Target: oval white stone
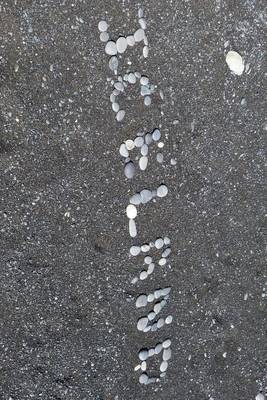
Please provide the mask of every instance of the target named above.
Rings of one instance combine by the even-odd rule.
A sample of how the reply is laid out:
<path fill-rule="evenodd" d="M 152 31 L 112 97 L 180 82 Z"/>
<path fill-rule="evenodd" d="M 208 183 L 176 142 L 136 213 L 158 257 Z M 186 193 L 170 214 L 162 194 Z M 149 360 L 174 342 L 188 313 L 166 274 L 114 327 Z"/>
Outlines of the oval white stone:
<path fill-rule="evenodd" d="M 242 58 L 239 53 L 238 53 L 234 51 L 229 51 L 226 56 L 226 62 L 231 71 L 237 75 L 242 75 L 245 66 Z"/>

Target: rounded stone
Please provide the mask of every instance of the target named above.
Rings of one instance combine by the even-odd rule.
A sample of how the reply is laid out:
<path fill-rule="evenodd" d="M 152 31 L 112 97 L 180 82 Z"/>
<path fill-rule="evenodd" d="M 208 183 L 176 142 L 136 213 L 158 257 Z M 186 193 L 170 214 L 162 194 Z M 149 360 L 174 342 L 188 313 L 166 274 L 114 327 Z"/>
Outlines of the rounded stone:
<path fill-rule="evenodd" d="M 165 349 L 170 347 L 171 345 L 171 340 L 170 339 L 166 339 L 163 343 L 163 348 Z"/>
<path fill-rule="evenodd" d="M 148 319 L 147 317 L 143 317 L 139 319 L 137 325 L 137 329 L 140 331 L 144 331 L 144 330 L 146 327 L 148 323 Z"/>
<path fill-rule="evenodd" d="M 145 270 L 141 272 L 140 275 L 140 280 L 144 280 L 147 279 L 148 275 L 147 270 L 146 272 Z"/>
<path fill-rule="evenodd" d="M 141 204 L 142 200 L 141 202 L 141 196 L 138 192 L 137 194 L 134 194 L 130 199 L 130 203 L 132 204 L 137 205 Z"/>
<path fill-rule="evenodd" d="M 165 322 L 167 325 L 172 323 L 173 319 L 174 318 L 170 315 L 166 317 Z"/>
<path fill-rule="evenodd" d="M 131 204 L 129 204 L 126 209 L 126 213 L 128 218 L 131 219 L 135 219 L 137 215 L 137 210 L 135 206 Z"/>
<path fill-rule="evenodd" d="M 147 384 L 147 383 L 149 379 L 147 374 L 145 373 L 143 373 L 139 378 L 139 383 L 142 384 Z"/>
<path fill-rule="evenodd" d="M 135 147 L 134 141 L 130 139 L 129 139 L 127 140 L 126 140 L 125 144 L 127 149 L 129 150 L 133 150 Z"/>
<path fill-rule="evenodd" d="M 108 25 L 106 21 L 103 20 L 98 23 L 98 28 L 100 32 L 104 32 L 107 31 L 108 27 Z"/>
<path fill-rule="evenodd" d="M 163 348 L 162 343 L 158 343 L 155 347 L 155 354 L 159 354 L 162 350 Z"/>
<path fill-rule="evenodd" d="M 125 115 L 125 111 L 124 110 L 120 110 L 116 115 L 116 118 L 118 122 L 120 122 L 124 119 Z"/>
<path fill-rule="evenodd" d="M 163 352 L 163 360 L 165 361 L 167 361 L 172 358 L 171 357 L 172 352 L 170 348 L 166 349 L 164 349 Z"/>
<path fill-rule="evenodd" d="M 167 361 L 163 361 L 160 366 L 160 370 L 161 372 L 165 372 L 167 370 L 168 366 L 168 362 Z"/>
<path fill-rule="evenodd" d="M 124 53 L 126 51 L 128 43 L 127 42 L 126 38 L 124 37 L 119 37 L 116 42 L 117 50 L 120 54 Z"/>
<path fill-rule="evenodd" d="M 147 271 L 148 275 L 152 274 L 154 270 L 155 266 L 155 265 L 156 264 L 152 263 L 150 264 L 149 265 Z"/>
<path fill-rule="evenodd" d="M 147 144 L 143 144 L 141 148 L 141 155 L 143 156 L 147 156 L 148 154 L 148 145 Z"/>
<path fill-rule="evenodd" d="M 140 254 L 141 250 L 142 249 L 138 246 L 132 246 L 130 249 L 130 254 L 133 256 L 138 256 Z"/>
<path fill-rule="evenodd" d="M 139 166 L 142 171 L 145 171 L 147 167 L 148 163 L 148 158 L 146 156 L 142 156 L 139 160 Z"/>
<path fill-rule="evenodd" d="M 112 110 L 117 113 L 118 112 L 120 108 L 118 103 L 114 102 L 113 104 L 112 102 Z"/>
<path fill-rule="evenodd" d="M 166 185 L 160 185 L 157 189 L 157 196 L 161 198 L 166 196 L 168 192 L 168 189 Z"/>
<path fill-rule="evenodd" d="M 134 38 L 135 42 L 139 42 L 143 40 L 145 36 L 145 33 L 143 29 L 141 28 L 139 28 L 134 34 Z"/>
<path fill-rule="evenodd" d="M 145 96 L 144 100 L 144 104 L 147 106 L 150 106 L 151 104 L 151 97 L 149 96 Z"/>
<path fill-rule="evenodd" d="M 100 35 L 100 41 L 103 42 L 107 42 L 109 39 L 109 34 L 106 32 L 101 32 Z"/>
<path fill-rule="evenodd" d="M 163 239 L 161 238 L 157 238 L 159 239 L 156 239 L 155 243 L 155 247 L 158 249 L 161 249 L 163 247 L 164 243 Z"/>
<path fill-rule="evenodd" d="M 147 359 L 149 355 L 149 354 L 147 349 L 142 349 L 139 353 L 138 355 L 140 360 L 143 361 L 147 360 Z"/>
<path fill-rule="evenodd" d="M 129 155 L 128 149 L 126 147 L 125 143 L 122 143 L 120 147 L 119 152 L 122 157 L 127 158 Z"/>
<path fill-rule="evenodd" d="M 141 136 L 139 136 L 135 138 L 134 142 L 136 147 L 142 147 L 142 146 L 144 143 L 144 138 Z"/>
<path fill-rule="evenodd" d="M 125 166 L 124 171 L 125 175 L 128 179 L 132 179 L 134 177 L 135 173 L 135 167 L 133 162 L 132 161 L 128 162 Z"/>
<path fill-rule="evenodd" d="M 245 66 L 242 58 L 239 53 L 238 53 L 235 51 L 229 51 L 226 56 L 226 62 L 229 68 L 234 74 L 238 75 L 242 75 L 242 74 L 244 71 Z"/>
<path fill-rule="evenodd" d="M 152 135 L 152 137 L 154 141 L 158 141 L 161 137 L 161 133 L 159 129 L 156 128 L 153 132 Z"/>
<path fill-rule="evenodd" d="M 144 204 L 145 204 L 151 200 L 152 198 L 152 193 L 151 191 L 147 189 L 143 189 L 140 193 L 141 198 L 141 202 Z"/>
<path fill-rule="evenodd" d="M 105 47 L 105 50 L 106 54 L 110 55 L 112 56 L 117 54 L 117 50 L 116 43 L 113 41 L 108 41 Z"/>
<path fill-rule="evenodd" d="M 136 308 L 138 308 L 145 307 L 147 304 L 147 295 L 143 294 L 139 296 L 138 297 L 136 300 Z"/>
<path fill-rule="evenodd" d="M 135 223 L 134 219 L 129 219 L 129 233 L 132 238 L 136 237 L 137 235 L 136 223 Z"/>
<path fill-rule="evenodd" d="M 118 68 L 119 62 L 117 57 L 116 56 L 112 56 L 109 61 L 109 68 L 113 71 L 117 70 Z"/>
<path fill-rule="evenodd" d="M 135 45 L 135 40 L 133 35 L 130 35 L 126 37 L 127 43 L 128 45 L 132 47 L 133 46 Z"/>

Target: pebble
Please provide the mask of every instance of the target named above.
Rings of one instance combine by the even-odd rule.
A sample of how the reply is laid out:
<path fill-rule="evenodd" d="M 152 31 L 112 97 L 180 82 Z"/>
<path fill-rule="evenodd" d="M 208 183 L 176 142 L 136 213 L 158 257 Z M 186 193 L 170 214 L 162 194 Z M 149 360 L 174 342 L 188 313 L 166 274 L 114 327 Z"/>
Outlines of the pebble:
<path fill-rule="evenodd" d="M 153 293 L 150 293 L 147 297 L 147 301 L 149 302 L 153 302 L 155 298 Z"/>
<path fill-rule="evenodd" d="M 141 251 L 144 252 L 148 252 L 150 250 L 150 246 L 147 244 L 143 244 L 141 247 Z"/>
<path fill-rule="evenodd" d="M 152 321 L 155 317 L 156 316 L 155 312 L 151 311 L 148 315 L 149 322 L 150 321 Z"/>
<path fill-rule="evenodd" d="M 121 54 L 125 52 L 127 48 L 128 43 L 127 42 L 126 38 L 124 37 L 119 37 L 116 42 L 117 51 Z"/>
<path fill-rule="evenodd" d="M 129 139 L 127 140 L 126 140 L 125 144 L 127 149 L 129 150 L 133 150 L 135 147 L 134 141 L 130 139 Z"/>
<path fill-rule="evenodd" d="M 140 253 L 141 252 L 141 248 L 138 246 L 131 246 L 130 250 L 130 254 L 133 256 L 138 256 Z"/>
<path fill-rule="evenodd" d="M 130 35 L 126 37 L 127 43 L 128 45 L 132 47 L 133 46 L 135 45 L 135 40 L 133 35 Z"/>
<path fill-rule="evenodd" d="M 146 156 L 142 156 L 139 160 L 139 166 L 142 171 L 146 170 L 148 163 L 148 158 Z"/>
<path fill-rule="evenodd" d="M 162 295 L 163 297 L 162 289 L 158 289 L 154 291 L 154 292 L 155 299 L 157 299 L 161 297 Z"/>
<path fill-rule="evenodd" d="M 230 70 L 235 74 L 240 76 L 244 72 L 244 68 L 245 68 L 243 60 L 239 53 L 238 53 L 234 51 L 229 51 L 226 56 L 226 62 Z"/>
<path fill-rule="evenodd" d="M 154 270 L 155 266 L 154 262 L 153 264 L 152 262 L 149 266 L 147 271 L 148 275 L 152 274 Z"/>
<path fill-rule="evenodd" d="M 118 122 L 120 122 L 124 119 L 125 115 L 125 111 L 124 110 L 120 110 L 116 115 L 116 118 Z"/>
<path fill-rule="evenodd" d="M 146 272 L 145 270 L 141 272 L 140 275 L 140 280 L 144 280 L 148 277 L 147 270 Z"/>
<path fill-rule="evenodd" d="M 150 264 L 152 263 L 152 257 L 148 256 L 147 255 L 144 259 L 144 262 L 149 265 Z"/>
<path fill-rule="evenodd" d="M 113 104 L 112 102 L 112 107 L 113 111 L 117 113 L 118 112 L 120 108 L 118 103 L 114 102 Z"/>
<path fill-rule="evenodd" d="M 172 323 L 173 319 L 173 318 L 171 315 L 169 316 L 165 319 L 165 322 L 167 325 Z"/>
<path fill-rule="evenodd" d="M 165 361 L 169 361 L 167 360 L 171 359 L 171 355 L 172 353 L 170 348 L 166 349 L 164 349 L 163 352 L 163 360 Z"/>
<path fill-rule="evenodd" d="M 100 40 L 103 42 L 107 42 L 109 39 L 109 34 L 106 32 L 101 32 L 100 35 Z"/>
<path fill-rule="evenodd" d="M 141 96 L 149 96 L 151 93 L 151 91 L 149 87 L 147 86 L 142 85 L 141 88 Z"/>
<path fill-rule="evenodd" d="M 141 369 L 142 371 L 146 371 L 147 367 L 147 365 L 146 361 L 142 361 L 141 365 Z"/>
<path fill-rule="evenodd" d="M 147 300 L 147 296 L 144 294 L 143 294 L 139 296 L 138 297 L 136 301 L 136 308 L 146 307 L 144 306 L 146 306 L 148 301 Z"/>
<path fill-rule="evenodd" d="M 265 396 L 261 393 L 257 394 L 257 396 L 255 398 L 255 400 L 265 400 Z"/>
<path fill-rule="evenodd" d="M 138 16 L 139 18 L 143 18 L 144 13 L 143 15 L 143 9 L 140 8 L 138 11 Z"/>
<path fill-rule="evenodd" d="M 141 202 L 144 204 L 145 204 L 151 200 L 152 198 L 152 193 L 151 191 L 147 189 L 143 189 L 140 193 L 141 198 Z M 141 169 L 141 166 L 140 167 Z"/>
<path fill-rule="evenodd" d="M 150 106 L 151 104 L 151 97 L 149 96 L 145 96 L 144 100 L 144 104 L 147 106 Z"/>
<path fill-rule="evenodd" d="M 143 29 L 141 28 L 139 28 L 134 34 L 134 38 L 135 42 L 139 42 L 143 40 L 145 36 L 145 33 Z"/>
<path fill-rule="evenodd" d="M 135 206 L 131 204 L 127 206 L 126 211 L 127 217 L 130 219 L 135 219 L 137 215 L 137 210 Z"/>
<path fill-rule="evenodd" d="M 112 94 L 111 92 L 110 98 L 110 102 L 112 102 L 112 103 L 116 101 L 116 97 L 113 92 Z"/>
<path fill-rule="evenodd" d="M 157 153 L 156 158 L 157 162 L 162 163 L 163 163 L 163 154 L 161 153 Z"/>
<path fill-rule="evenodd" d="M 125 165 L 124 171 L 125 175 L 128 179 L 132 179 L 135 174 L 135 167 L 133 162 L 131 161 L 129 162 Z"/>
<path fill-rule="evenodd" d="M 155 247 L 158 249 L 162 248 L 164 244 L 164 242 L 162 238 L 157 238 L 159 239 L 156 239 L 155 243 Z"/>
<path fill-rule="evenodd" d="M 135 138 L 134 143 L 136 147 L 142 147 L 142 146 L 144 143 L 144 138 L 141 136 L 139 136 Z"/>
<path fill-rule="evenodd" d="M 145 136 L 145 143 L 148 145 L 150 145 L 152 142 L 153 141 L 152 136 L 150 133 L 147 133 Z"/>
<path fill-rule="evenodd" d="M 171 251 L 171 249 L 169 248 L 167 248 L 163 251 L 162 256 L 162 257 L 166 258 L 167 257 L 170 255 Z"/>
<path fill-rule="evenodd" d="M 141 155 L 146 156 L 148 155 L 148 145 L 147 144 L 143 144 L 141 148 Z"/>
<path fill-rule="evenodd" d="M 117 57 L 116 56 L 112 56 L 109 61 L 109 68 L 113 71 L 117 70 L 118 68 L 119 62 Z"/>
<path fill-rule="evenodd" d="M 141 384 L 145 384 L 147 383 L 149 379 L 147 374 L 143 373 L 139 378 L 139 383 Z"/>
<path fill-rule="evenodd" d="M 155 349 L 155 354 L 158 354 L 162 351 L 163 347 L 162 343 L 158 343 L 155 347 L 154 351 Z"/>
<path fill-rule="evenodd" d="M 159 129 L 155 129 L 152 134 L 152 137 L 154 141 L 158 141 L 161 137 L 161 133 Z"/>
<path fill-rule="evenodd" d="M 158 262 L 159 265 L 162 266 L 166 265 L 166 261 L 167 263 L 166 258 L 161 258 Z"/>
<path fill-rule="evenodd" d="M 164 243 L 165 245 L 169 245 L 171 241 L 169 241 L 171 240 L 167 237 L 164 238 Z"/>
<path fill-rule="evenodd" d="M 164 326 L 165 322 L 164 318 L 160 318 L 157 322 L 157 328 L 159 329 Z"/>
<path fill-rule="evenodd" d="M 171 165 L 173 165 L 173 166 L 177 164 L 177 161 L 176 160 L 172 158 L 171 161 Z"/>
<path fill-rule="evenodd" d="M 148 85 L 149 81 L 148 77 L 144 76 L 142 76 L 140 80 L 141 85 Z"/>
<path fill-rule="evenodd" d="M 142 200 L 141 202 L 141 196 L 138 192 L 137 194 L 134 194 L 130 199 L 130 203 L 132 204 L 137 205 L 141 204 Z"/>
<path fill-rule="evenodd" d="M 127 158 L 129 155 L 128 149 L 127 148 L 125 144 L 126 143 L 122 143 L 120 147 L 119 152 L 122 157 Z"/>
<path fill-rule="evenodd" d="M 155 304 L 153 310 L 157 315 L 160 311 L 161 311 L 162 307 L 161 303 L 159 302 Z"/>
<path fill-rule="evenodd" d="M 146 21 L 144 18 L 139 18 L 139 23 L 142 29 L 145 30 L 147 26 Z"/>
<path fill-rule="evenodd" d="M 136 224 L 134 220 L 135 219 L 130 219 L 129 222 L 129 232 L 130 236 L 134 238 L 135 236 L 136 238 L 137 234 Z"/>
<path fill-rule="evenodd" d="M 148 46 L 144 46 L 143 49 L 143 57 L 146 58 L 148 57 L 149 50 Z"/>
<path fill-rule="evenodd" d="M 138 282 L 138 278 L 136 277 L 132 279 L 131 283 L 134 284 Z"/>
<path fill-rule="evenodd" d="M 166 185 L 160 185 L 157 189 L 157 196 L 161 198 L 165 197 L 167 195 L 168 191 L 168 189 Z"/>
<path fill-rule="evenodd" d="M 125 91 L 124 90 L 124 86 L 123 83 L 118 81 L 118 83 L 117 81 L 114 85 L 115 89 L 116 89 L 121 92 Z"/>
<path fill-rule="evenodd" d="M 148 322 L 148 318 L 147 317 L 143 317 L 139 319 L 137 324 L 137 328 L 139 331 L 143 331 L 146 327 Z"/>
<path fill-rule="evenodd" d="M 129 73 L 128 78 L 128 82 L 131 84 L 135 84 L 137 80 L 137 79 L 134 73 Z"/>
<path fill-rule="evenodd" d="M 163 289 L 162 288 L 161 292 L 163 296 L 167 296 L 171 291 L 171 287 L 168 287 Z"/>
<path fill-rule="evenodd" d="M 117 54 L 117 50 L 116 43 L 113 41 L 108 41 L 105 47 L 105 50 L 106 54 L 110 55 L 112 56 Z"/>
<path fill-rule="evenodd" d="M 106 21 L 103 20 L 98 23 L 98 28 L 100 32 L 104 32 L 107 31 L 108 27 L 108 25 Z"/>
<path fill-rule="evenodd" d="M 171 345 L 171 340 L 170 339 L 166 339 L 163 343 L 164 344 L 162 344 L 164 349 L 169 348 Z"/>
<path fill-rule="evenodd" d="M 167 361 L 163 361 L 160 366 L 160 370 L 161 372 L 165 372 L 167 370 L 168 366 L 168 362 Z"/>
<path fill-rule="evenodd" d="M 164 147 L 164 143 L 163 142 L 159 142 L 158 145 L 159 148 L 163 148 Z"/>
<path fill-rule="evenodd" d="M 157 330 L 157 323 L 154 323 L 151 327 L 151 331 L 154 332 Z"/>
<path fill-rule="evenodd" d="M 149 353 L 147 349 L 142 349 L 139 353 L 138 355 L 140 360 L 142 361 L 146 361 L 149 356 Z"/>
<path fill-rule="evenodd" d="M 140 73 L 136 71 L 135 74 L 136 78 L 139 79 L 141 78 L 141 74 Z"/>
<path fill-rule="evenodd" d="M 134 369 L 134 371 L 138 371 L 141 367 L 141 365 L 137 365 Z"/>

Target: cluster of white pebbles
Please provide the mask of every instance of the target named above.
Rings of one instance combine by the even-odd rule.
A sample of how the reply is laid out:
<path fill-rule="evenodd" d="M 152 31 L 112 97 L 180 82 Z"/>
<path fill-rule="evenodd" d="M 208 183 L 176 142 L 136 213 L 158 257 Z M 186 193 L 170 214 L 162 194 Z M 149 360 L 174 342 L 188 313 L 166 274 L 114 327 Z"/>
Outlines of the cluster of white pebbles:
<path fill-rule="evenodd" d="M 100 39 L 105 45 L 105 52 L 109 57 L 109 68 L 116 78 L 107 80 L 114 86 L 110 98 L 112 109 L 116 114 L 116 122 L 121 122 L 125 116 L 125 111 L 119 104 L 119 96 L 123 94 L 130 85 L 140 84 L 140 93 L 147 107 L 151 104 L 151 96 L 157 87 L 151 84 L 148 77 L 140 73 L 127 70 L 125 74 L 118 75 L 119 63 L 126 50 L 138 44 L 143 42 L 143 58 L 147 57 L 149 52 L 146 32 L 147 24 L 142 10 L 139 8 L 138 15 L 139 28 L 132 34 L 119 36 L 115 41 L 108 32 L 109 24 L 103 20 L 99 22 Z M 139 356 L 140 363 L 133 370 L 141 372 L 138 383 L 145 384 L 155 383 L 165 376 L 171 356 L 171 339 L 166 339 L 154 347 L 140 349 Z M 161 328 L 172 323 L 173 318 L 170 314 L 165 317 L 159 317 L 169 298 L 171 287 L 157 289 L 149 294 L 140 294 L 136 299 L 136 308 L 141 309 L 150 306 L 150 311 L 145 315 L 140 316 L 137 322 L 137 329 L 145 334 L 149 332 L 154 332 Z M 158 148 L 163 148 L 164 143 L 160 142 L 161 136 L 161 131 L 157 128 L 151 132 L 138 133 L 134 140 L 128 139 L 120 145 L 119 153 L 125 159 L 124 174 L 129 180 L 134 177 L 136 170 L 135 162 L 130 156 L 130 152 L 136 148 L 140 150 L 140 155 L 135 158 L 141 171 L 145 171 L 148 163 L 149 146 L 153 143 L 157 143 Z M 170 238 L 166 237 L 159 237 L 154 241 L 140 245 L 133 245 L 130 249 L 130 256 L 135 257 L 142 255 L 145 266 L 138 276 L 132 280 L 132 284 L 145 280 L 153 273 L 156 264 L 162 267 L 167 265 L 167 259 L 171 253 Z M 137 235 L 136 218 L 138 213 L 137 207 L 156 199 L 165 197 L 168 193 L 168 187 L 164 184 L 160 184 L 155 190 L 144 189 L 131 196 L 126 211 L 129 222 L 129 234 L 134 239 Z M 148 369 L 148 359 L 162 353 L 162 360 L 159 367 L 159 376 L 150 376 Z M 156 157 L 158 162 L 163 163 L 163 155 L 159 152 Z M 152 252 L 159 252 L 160 256 L 156 262 Z M 163 95 L 160 91 L 160 95 L 163 100 Z"/>

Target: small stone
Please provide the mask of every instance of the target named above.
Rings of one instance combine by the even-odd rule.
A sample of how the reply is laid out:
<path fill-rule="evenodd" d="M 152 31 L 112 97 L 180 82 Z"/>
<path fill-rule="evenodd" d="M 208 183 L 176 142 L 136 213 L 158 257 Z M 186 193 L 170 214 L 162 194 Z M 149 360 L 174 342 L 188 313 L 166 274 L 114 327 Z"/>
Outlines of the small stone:
<path fill-rule="evenodd" d="M 130 254 L 133 256 L 138 256 L 140 253 L 141 252 L 141 248 L 138 246 L 131 246 L 130 250 Z"/>
<path fill-rule="evenodd" d="M 135 42 L 139 42 L 143 40 L 145 35 L 145 33 L 143 29 L 141 28 L 139 28 L 134 34 L 134 38 Z"/>
<path fill-rule="evenodd" d="M 139 353 L 138 355 L 140 360 L 143 361 L 147 360 L 147 359 L 149 355 L 149 353 L 147 349 L 142 349 Z"/>
<path fill-rule="evenodd" d="M 136 308 L 138 308 L 145 307 L 147 304 L 147 295 L 143 294 L 139 296 L 138 297 L 136 300 Z"/>
<path fill-rule="evenodd" d="M 117 57 L 116 56 L 112 56 L 109 61 L 109 68 L 113 71 L 117 70 L 118 68 L 119 62 Z"/>
<path fill-rule="evenodd" d="M 144 259 L 144 262 L 149 265 L 150 264 L 152 263 L 152 257 L 148 256 L 147 255 Z"/>
<path fill-rule="evenodd" d="M 168 237 L 164 237 L 164 243 L 165 245 L 169 245 L 171 242 L 171 241 Z"/>
<path fill-rule="evenodd" d="M 155 347 L 155 354 L 159 354 L 162 350 L 163 348 L 162 343 L 158 343 Z"/>
<path fill-rule="evenodd" d="M 154 291 L 154 293 L 155 299 L 156 299 L 160 298 L 163 294 L 162 293 L 162 289 L 158 289 Z"/>
<path fill-rule="evenodd" d="M 112 102 L 112 110 L 117 113 L 118 112 L 120 108 L 118 103 L 114 102 L 113 104 Z"/>
<path fill-rule="evenodd" d="M 146 170 L 148 163 L 148 158 L 146 156 L 142 156 L 139 160 L 139 166 L 142 171 Z"/>
<path fill-rule="evenodd" d="M 141 96 L 149 96 L 151 93 L 151 91 L 149 87 L 147 86 L 142 85 L 141 88 Z"/>
<path fill-rule="evenodd" d="M 121 54 L 125 52 L 127 48 L 128 43 L 127 42 L 126 38 L 124 37 L 119 37 L 117 40 L 116 44 L 117 48 L 117 51 Z"/>
<path fill-rule="evenodd" d="M 163 343 L 163 348 L 165 349 L 170 347 L 171 345 L 171 340 L 170 339 L 166 339 Z"/>
<path fill-rule="evenodd" d="M 127 140 L 126 140 L 125 144 L 127 149 L 129 150 L 133 150 L 135 147 L 134 141 L 130 139 L 129 139 Z"/>
<path fill-rule="evenodd" d="M 152 137 L 154 141 L 158 141 L 161 137 L 161 133 L 159 129 L 155 129 L 152 134 Z"/>
<path fill-rule="evenodd" d="M 143 156 L 147 156 L 148 154 L 148 145 L 147 144 L 143 144 L 141 148 L 141 155 Z"/>
<path fill-rule="evenodd" d="M 151 327 L 151 331 L 153 332 L 157 331 L 157 323 L 155 322 Z"/>
<path fill-rule="evenodd" d="M 144 138 L 141 136 L 139 136 L 135 138 L 134 142 L 136 147 L 142 147 L 142 146 L 144 143 Z"/>
<path fill-rule="evenodd" d="M 124 110 L 120 110 L 116 115 L 116 118 L 118 122 L 120 122 L 124 119 L 125 115 L 125 111 Z"/>
<path fill-rule="evenodd" d="M 164 349 L 163 352 L 163 360 L 165 361 L 167 361 L 172 358 L 171 357 L 172 352 L 170 348 L 166 349 Z"/>
<path fill-rule="evenodd" d="M 126 209 L 126 213 L 128 218 L 131 219 L 135 219 L 137 215 L 137 210 L 135 206 L 131 204 L 129 204 Z"/>
<path fill-rule="evenodd" d="M 117 81 L 114 85 L 115 89 L 116 89 L 121 92 L 125 91 L 124 90 L 124 86 L 123 83 L 118 81 L 118 83 Z"/>
<path fill-rule="evenodd" d="M 149 312 L 148 317 L 149 321 L 152 321 L 154 319 L 156 315 L 154 311 L 150 311 L 152 312 Z"/>
<path fill-rule="evenodd" d="M 139 383 L 142 384 L 147 384 L 147 383 L 149 379 L 147 374 L 143 373 L 139 378 Z"/>
<path fill-rule="evenodd" d="M 134 73 L 129 73 L 128 78 L 128 82 L 131 84 L 135 84 L 137 80 L 137 79 Z"/>
<path fill-rule="evenodd" d="M 112 56 L 117 54 L 117 50 L 116 43 L 113 41 L 108 41 L 105 47 L 105 50 L 106 54 L 110 55 Z"/>
<path fill-rule="evenodd" d="M 163 154 L 161 153 L 157 153 L 156 158 L 157 162 L 162 163 L 163 163 Z"/>
<path fill-rule="evenodd" d="M 151 357 L 155 355 L 155 351 L 154 348 L 150 348 L 152 349 L 149 349 L 148 353 L 148 357 Z"/>
<path fill-rule="evenodd" d="M 125 165 L 124 171 L 125 175 L 128 179 L 132 179 L 135 174 L 135 167 L 133 162 L 131 161 L 129 162 Z"/>
<path fill-rule="evenodd" d="M 169 248 L 167 248 L 163 251 L 162 256 L 162 257 L 166 258 L 167 257 L 170 255 L 171 251 L 171 249 Z"/>
<path fill-rule="evenodd" d="M 238 53 L 234 51 L 229 51 L 226 56 L 226 62 L 229 68 L 234 74 L 238 75 L 242 75 L 243 71 L 244 73 L 244 68 L 245 68 L 243 60 L 239 53 Z"/>
<path fill-rule="evenodd" d="M 162 307 L 160 302 L 159 302 L 155 304 L 153 310 L 156 314 L 157 314 L 161 311 Z"/>
<path fill-rule="evenodd" d="M 166 258 L 161 258 L 158 262 L 159 265 L 162 266 L 166 265 L 166 261 L 167 263 Z"/>
<path fill-rule="evenodd" d="M 109 34 L 106 32 L 101 32 L 100 35 L 100 41 L 103 42 L 107 42 L 109 39 Z"/>
<path fill-rule="evenodd" d="M 261 393 L 257 394 L 257 396 L 255 398 L 255 400 L 265 400 L 265 396 Z"/>
<path fill-rule="evenodd" d="M 144 330 L 146 327 L 148 323 L 148 319 L 147 317 L 143 317 L 139 319 L 137 325 L 137 329 L 140 331 L 144 331 Z"/>
<path fill-rule="evenodd" d="M 122 157 L 127 158 L 129 155 L 128 149 L 127 148 L 125 144 L 126 143 L 122 143 L 120 147 L 119 152 Z"/>
<path fill-rule="evenodd" d="M 157 196 L 161 198 L 166 196 L 168 192 L 168 189 L 166 185 L 160 185 L 157 189 Z"/>
<path fill-rule="evenodd" d="M 164 326 L 165 322 L 164 318 L 160 318 L 157 322 L 157 328 L 159 329 Z"/>
<path fill-rule="evenodd" d="M 154 294 L 152 293 L 150 293 L 147 297 L 147 301 L 149 302 L 153 302 L 155 297 L 154 298 Z"/>
<path fill-rule="evenodd" d="M 144 204 L 145 204 L 151 200 L 152 198 L 152 193 L 151 191 L 147 189 L 143 189 L 140 193 L 141 198 L 141 202 Z"/>
<path fill-rule="evenodd" d="M 128 74 L 125 74 L 123 77 L 123 81 L 128 82 Z"/>
<path fill-rule="evenodd" d="M 145 271 L 145 270 L 141 272 L 140 275 L 140 280 L 144 280 L 147 279 L 148 276 L 147 271 Z"/>
<path fill-rule="evenodd" d="M 111 104 L 112 103 L 116 101 L 116 96 L 112 93 L 111 92 L 110 99 Z"/>
<path fill-rule="evenodd" d="M 165 322 L 167 325 L 172 323 L 173 319 L 173 318 L 171 315 L 169 316 L 165 319 Z"/>
<path fill-rule="evenodd" d="M 146 244 L 143 244 L 141 247 L 141 251 L 144 252 L 148 252 L 150 249 L 150 245 Z"/>
<path fill-rule="evenodd" d="M 140 80 L 141 85 L 148 85 L 149 81 L 148 77 L 144 76 L 142 76 Z"/>
<path fill-rule="evenodd" d="M 141 367 L 141 365 L 137 365 L 134 369 L 134 371 L 138 371 Z"/>
<path fill-rule="evenodd" d="M 149 53 L 149 49 L 147 45 L 143 47 L 143 57 L 146 58 L 147 58 Z"/>
<path fill-rule="evenodd" d="M 148 275 L 152 274 L 154 270 L 155 266 L 155 265 L 156 264 L 153 263 L 149 264 L 149 266 L 147 270 Z"/>
<path fill-rule="evenodd" d="M 131 283 L 134 284 L 138 282 L 138 278 L 136 277 L 132 279 Z"/>
<path fill-rule="evenodd" d="M 100 32 L 104 32 L 107 31 L 108 27 L 108 25 L 106 21 L 103 20 L 98 23 L 98 28 Z"/>
<path fill-rule="evenodd" d="M 135 45 L 135 40 L 133 35 L 130 35 L 126 37 L 127 43 L 128 45 L 132 47 L 133 46 Z"/>
<path fill-rule="evenodd" d="M 143 18 L 144 12 L 143 14 L 143 9 L 139 8 L 138 12 L 138 16 L 139 18 Z"/>
<path fill-rule="evenodd" d="M 135 223 L 134 219 L 129 219 L 129 233 L 132 238 L 136 237 L 137 235 L 136 223 Z"/>
<path fill-rule="evenodd" d="M 142 361 L 141 365 L 141 369 L 142 371 L 146 371 L 147 367 L 147 365 L 146 361 Z"/>
<path fill-rule="evenodd" d="M 162 248 L 164 244 L 164 242 L 162 238 L 157 238 L 159 239 L 156 239 L 155 243 L 155 247 L 158 249 Z"/>
<path fill-rule="evenodd" d="M 148 145 L 150 145 L 152 142 L 153 141 L 152 136 L 150 133 L 147 133 L 145 136 L 145 143 Z"/>
<path fill-rule="evenodd" d="M 159 148 L 163 148 L 164 147 L 164 143 L 163 142 L 159 142 L 158 145 Z"/>
<path fill-rule="evenodd" d="M 162 288 L 161 292 L 163 296 L 167 296 L 171 291 L 171 287 L 168 287 L 163 289 Z"/>
<path fill-rule="evenodd" d="M 141 204 L 142 200 L 141 202 L 141 196 L 138 192 L 137 194 L 134 194 L 130 199 L 130 203 L 136 205 L 137 205 Z"/>
<path fill-rule="evenodd" d="M 141 78 L 141 74 L 137 71 L 135 73 L 136 78 L 139 79 Z"/>
<path fill-rule="evenodd" d="M 144 104 L 147 106 L 150 106 L 151 104 L 151 97 L 149 96 L 145 96 L 144 100 Z"/>
<path fill-rule="evenodd" d="M 167 361 L 163 361 L 160 366 L 160 370 L 161 372 L 165 372 L 167 370 L 168 366 L 168 362 Z"/>
<path fill-rule="evenodd" d="M 139 23 L 142 29 L 145 30 L 147 26 L 146 21 L 144 18 L 139 18 Z"/>

